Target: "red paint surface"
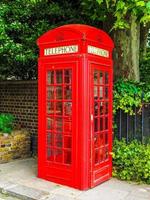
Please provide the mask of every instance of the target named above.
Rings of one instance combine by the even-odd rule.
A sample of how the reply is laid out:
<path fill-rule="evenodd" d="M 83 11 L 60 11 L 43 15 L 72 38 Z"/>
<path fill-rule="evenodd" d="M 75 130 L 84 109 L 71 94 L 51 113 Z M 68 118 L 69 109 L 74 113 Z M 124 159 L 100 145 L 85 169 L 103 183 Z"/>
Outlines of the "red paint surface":
<path fill-rule="evenodd" d="M 112 86 L 113 68 L 112 55 L 113 43 L 109 36 L 104 32 L 91 26 L 74 24 L 72 25 L 66 25 L 49 31 L 40 37 L 37 42 L 40 49 L 40 53 L 38 65 L 38 177 L 51 181 L 83 190 L 93 187 L 110 178 L 112 174 L 112 158 L 110 153 L 112 150 Z M 79 45 L 79 50 L 77 53 L 57 55 L 44 56 L 44 49 L 49 48 L 69 45 Z M 109 58 L 107 58 L 87 53 L 87 46 L 90 45 L 109 51 Z"/>

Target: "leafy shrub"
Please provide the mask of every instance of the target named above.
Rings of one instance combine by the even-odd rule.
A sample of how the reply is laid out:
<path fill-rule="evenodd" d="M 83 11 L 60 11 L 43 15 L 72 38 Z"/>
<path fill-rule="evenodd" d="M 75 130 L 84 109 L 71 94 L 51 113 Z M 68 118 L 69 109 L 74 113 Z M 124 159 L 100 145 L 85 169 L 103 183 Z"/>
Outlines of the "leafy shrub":
<path fill-rule="evenodd" d="M 150 77 L 149 79 L 150 75 L 150 47 L 147 52 L 145 57 L 140 61 L 140 79 L 142 82 L 146 82 L 146 83 L 150 84 Z"/>
<path fill-rule="evenodd" d="M 116 111 L 120 109 L 124 111 L 126 113 L 130 113 L 128 114 L 133 115 L 134 113 L 133 108 L 134 110 L 134 107 L 140 108 L 145 103 L 150 102 L 150 86 L 149 84 L 140 82 L 140 83 L 135 82 L 131 81 L 125 81 L 121 79 L 114 84 L 114 113 L 116 113 Z"/>
<path fill-rule="evenodd" d="M 113 176 L 123 180 L 126 180 L 131 181 L 129 180 L 140 182 L 144 182 L 150 184 L 150 144 L 146 145 L 144 145 L 140 143 L 135 140 L 128 144 L 124 141 L 126 140 L 122 140 L 120 141 L 116 140 L 114 141 L 113 152 Z"/>
<path fill-rule="evenodd" d="M 12 132 L 14 120 L 14 116 L 10 114 L 0 114 L 0 132 L 5 133 L 9 133 L 10 134 Z"/>

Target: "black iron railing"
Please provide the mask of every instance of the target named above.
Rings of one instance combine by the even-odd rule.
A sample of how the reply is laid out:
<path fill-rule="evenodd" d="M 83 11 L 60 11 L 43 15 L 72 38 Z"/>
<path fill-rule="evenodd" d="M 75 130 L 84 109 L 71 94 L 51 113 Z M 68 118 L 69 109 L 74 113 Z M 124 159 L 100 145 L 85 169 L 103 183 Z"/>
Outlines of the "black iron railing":
<path fill-rule="evenodd" d="M 125 138 L 128 143 L 134 139 L 138 139 L 137 140 L 142 142 L 143 143 L 148 143 L 146 142 L 150 141 L 150 104 L 144 104 L 142 108 L 140 109 L 138 108 L 134 108 L 134 111 L 135 115 L 130 115 L 121 110 L 118 111 L 114 117 L 114 136 L 118 138 L 119 140 L 123 138 Z"/>

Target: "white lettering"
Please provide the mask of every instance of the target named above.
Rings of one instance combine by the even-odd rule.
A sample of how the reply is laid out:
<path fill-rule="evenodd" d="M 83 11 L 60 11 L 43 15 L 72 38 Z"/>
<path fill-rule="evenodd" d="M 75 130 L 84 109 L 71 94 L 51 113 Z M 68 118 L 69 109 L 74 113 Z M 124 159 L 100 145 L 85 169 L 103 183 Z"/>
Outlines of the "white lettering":
<path fill-rule="evenodd" d="M 77 53 L 78 51 L 78 45 L 74 45 L 70 46 L 65 46 L 50 48 L 44 49 L 44 54 L 45 56 L 52 55 L 66 54 L 69 53 Z"/>
<path fill-rule="evenodd" d="M 100 56 L 108 58 L 109 56 L 109 51 L 103 49 L 88 45 L 88 53 Z"/>

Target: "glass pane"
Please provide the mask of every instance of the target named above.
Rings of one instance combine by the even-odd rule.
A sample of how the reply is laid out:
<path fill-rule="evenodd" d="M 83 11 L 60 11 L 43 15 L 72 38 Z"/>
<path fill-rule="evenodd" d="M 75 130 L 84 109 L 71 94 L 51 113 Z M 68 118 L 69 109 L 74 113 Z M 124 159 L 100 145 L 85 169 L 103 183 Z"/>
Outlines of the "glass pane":
<path fill-rule="evenodd" d="M 54 114 L 54 102 L 48 102 L 47 105 L 47 113 L 50 114 Z"/>
<path fill-rule="evenodd" d="M 53 161 L 54 159 L 54 150 L 49 148 L 47 150 L 47 160 L 49 161 Z"/>
<path fill-rule="evenodd" d="M 63 126 L 62 122 L 62 118 L 57 118 L 55 119 L 56 125 L 56 131 L 61 132 L 62 132 L 62 126 Z"/>
<path fill-rule="evenodd" d="M 50 132 L 47 134 L 47 145 L 49 146 L 53 146 L 54 142 L 54 134 Z"/>
<path fill-rule="evenodd" d="M 108 158 L 109 153 L 108 148 L 109 147 L 105 147 L 105 152 L 104 159 L 107 160 Z"/>
<path fill-rule="evenodd" d="M 100 133 L 100 140 L 99 138 L 100 142 L 99 145 L 100 147 L 104 145 L 104 134 L 102 133 Z"/>
<path fill-rule="evenodd" d="M 99 160 L 99 155 L 98 150 L 95 150 L 95 164 L 98 164 Z"/>
<path fill-rule="evenodd" d="M 62 87 L 61 86 L 57 86 L 56 89 L 56 99 L 62 99 Z"/>
<path fill-rule="evenodd" d="M 67 164 L 71 164 L 71 152 L 69 151 L 65 151 L 64 154 L 64 163 Z"/>
<path fill-rule="evenodd" d="M 55 135 L 55 147 L 60 147 L 58 148 L 62 147 L 62 133 L 58 133 L 56 134 Z"/>
<path fill-rule="evenodd" d="M 97 116 L 98 116 L 98 102 L 94 102 L 94 115 Z"/>
<path fill-rule="evenodd" d="M 56 102 L 56 113 L 54 114 L 58 115 L 62 115 L 63 113 L 63 103 L 61 102 Z"/>
<path fill-rule="evenodd" d="M 47 96 L 48 100 L 54 99 L 54 86 L 49 86 L 47 89 Z"/>
<path fill-rule="evenodd" d="M 61 84 L 63 81 L 63 75 L 62 70 L 56 70 L 56 82 L 57 84 Z"/>
<path fill-rule="evenodd" d="M 100 72 L 100 84 L 103 84 L 103 74 L 104 73 Z"/>
<path fill-rule="evenodd" d="M 63 158 L 63 154 L 61 149 L 56 149 L 55 152 L 55 161 L 58 162 L 62 162 Z"/>
<path fill-rule="evenodd" d="M 64 148 L 71 148 L 72 144 L 71 137 L 67 137 L 67 135 L 64 139 Z"/>
<path fill-rule="evenodd" d="M 72 99 L 72 89 L 70 85 L 66 86 L 64 88 L 64 98 L 67 99 Z"/>
<path fill-rule="evenodd" d="M 94 70 L 94 84 L 98 84 L 98 70 Z"/>
<path fill-rule="evenodd" d="M 109 80 L 108 74 L 106 71 L 105 76 L 105 84 L 108 84 L 108 78 Z"/>
<path fill-rule="evenodd" d="M 64 132 L 71 132 L 72 130 L 72 122 L 70 120 L 64 119 Z"/>
<path fill-rule="evenodd" d="M 105 144 L 108 144 L 108 132 L 106 132 L 105 135 Z"/>
<path fill-rule="evenodd" d="M 103 123 L 103 118 L 100 118 L 100 130 L 104 130 Z"/>
<path fill-rule="evenodd" d="M 99 88 L 99 95 L 100 99 L 103 99 L 103 87 L 101 85 Z"/>
<path fill-rule="evenodd" d="M 105 105 L 105 114 L 108 114 L 108 102 L 106 102 Z"/>
<path fill-rule="evenodd" d="M 71 81 L 72 77 L 72 70 L 64 70 L 64 78 L 65 76 L 64 80 L 65 78 L 65 83 L 70 84 L 71 84 L 72 80 Z"/>
<path fill-rule="evenodd" d="M 72 114 L 72 102 L 65 102 L 64 105 L 64 112 L 65 116 L 71 116 Z"/>
<path fill-rule="evenodd" d="M 104 113 L 104 102 L 100 102 L 100 115 L 103 115 Z"/>
<path fill-rule="evenodd" d="M 108 87 L 105 87 L 105 98 L 108 99 Z"/>
<path fill-rule="evenodd" d="M 52 118 L 47 118 L 47 129 L 49 130 L 53 130 L 54 128 L 54 119 Z"/>
<path fill-rule="evenodd" d="M 54 71 L 48 71 L 47 76 L 47 83 L 50 84 L 54 84 Z"/>
<path fill-rule="evenodd" d="M 99 158 L 99 162 L 102 162 L 103 160 L 103 149 L 102 147 L 99 151 L 100 157 Z"/>
<path fill-rule="evenodd" d="M 94 121 L 94 132 L 97 132 L 98 130 L 98 118 L 95 118 Z"/>
<path fill-rule="evenodd" d="M 108 117 L 106 117 L 105 120 L 105 130 L 109 129 L 108 128 Z"/>
<path fill-rule="evenodd" d="M 96 85 L 94 88 L 94 99 L 98 99 L 98 87 Z"/>
<path fill-rule="evenodd" d="M 95 148 L 98 147 L 99 147 L 99 138 L 98 133 L 94 133 L 94 144 Z"/>

